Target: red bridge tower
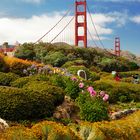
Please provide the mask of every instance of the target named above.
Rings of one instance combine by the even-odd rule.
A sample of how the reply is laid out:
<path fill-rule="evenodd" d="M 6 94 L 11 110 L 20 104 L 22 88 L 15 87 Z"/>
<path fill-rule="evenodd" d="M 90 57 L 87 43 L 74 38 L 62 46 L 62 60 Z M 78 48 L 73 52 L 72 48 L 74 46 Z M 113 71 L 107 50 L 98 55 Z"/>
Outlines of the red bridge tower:
<path fill-rule="evenodd" d="M 78 46 L 79 42 L 79 41 L 83 41 L 85 49 L 86 47 L 87 49 L 87 22 L 86 7 L 87 5 L 86 0 L 76 0 L 75 3 L 75 46 Z M 78 31 L 79 27 L 83 27 L 84 31 L 84 34 L 83 35 L 79 35 Z M 83 22 L 79 22 L 78 19 L 78 17 L 83 17 Z"/>
<path fill-rule="evenodd" d="M 115 39 L 115 54 L 116 56 L 120 56 L 120 39 L 121 38 L 117 37 Z"/>

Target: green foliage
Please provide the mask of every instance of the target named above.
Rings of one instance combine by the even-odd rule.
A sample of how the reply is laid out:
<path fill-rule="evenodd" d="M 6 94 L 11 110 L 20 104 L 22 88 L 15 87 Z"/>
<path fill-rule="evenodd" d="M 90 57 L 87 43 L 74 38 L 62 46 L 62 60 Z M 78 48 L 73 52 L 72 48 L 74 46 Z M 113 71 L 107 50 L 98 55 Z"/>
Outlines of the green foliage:
<path fill-rule="evenodd" d="M 121 72 L 119 73 L 121 77 L 122 77 L 126 78 L 131 77 L 136 74 L 139 74 L 140 76 L 140 71 L 129 71 L 127 72 Z"/>
<path fill-rule="evenodd" d="M 117 86 L 113 88 L 108 92 L 110 97 L 109 99 L 110 103 L 116 103 L 117 101 L 124 102 L 136 101 L 138 99 L 136 99 L 138 95 L 138 92 L 137 94 L 133 92 L 135 91 L 130 90 L 130 88 L 126 86 L 120 87 L 121 86 Z"/>
<path fill-rule="evenodd" d="M 48 81 L 49 79 L 47 75 L 42 74 L 38 74 L 38 75 L 29 76 L 25 77 L 18 78 L 18 79 L 10 83 L 10 84 L 12 87 L 23 88 L 25 86 L 27 86 L 25 85 L 29 82 L 36 81 Z"/>
<path fill-rule="evenodd" d="M 65 94 L 63 90 L 61 88 L 47 84 L 49 83 L 45 81 L 32 81 L 28 83 L 27 83 L 25 87 L 23 88 L 27 90 L 27 91 L 36 92 L 39 94 L 44 94 L 53 96 L 54 97 L 50 100 L 53 100 L 53 103 L 56 105 L 58 105 L 63 102 L 64 98 L 64 94 Z"/>
<path fill-rule="evenodd" d="M 62 88 L 65 89 L 66 87 L 67 78 L 63 76 L 63 77 L 57 74 L 55 74 L 51 76 L 50 77 L 49 79 L 50 83 L 53 83 L 51 84 Z"/>
<path fill-rule="evenodd" d="M 4 56 L 0 54 L 0 71 L 2 71 L 2 73 L 5 69 L 6 65 L 3 59 Z"/>
<path fill-rule="evenodd" d="M 11 85 L 10 84 L 10 82 L 15 81 L 18 77 L 19 79 L 19 76 L 13 73 L 4 73 L 0 72 L 0 85 L 7 86 Z"/>
<path fill-rule="evenodd" d="M 64 94 L 62 90 L 61 89 L 54 86 L 51 86 L 46 83 L 42 82 L 43 83 L 35 82 L 37 83 L 32 83 L 27 87 L 23 89 L 6 87 L 0 87 L 0 113 L 2 118 L 9 120 L 27 120 L 38 119 L 51 116 L 56 106 L 63 102 L 64 96 Z"/>
<path fill-rule="evenodd" d="M 67 58 L 62 52 L 58 51 L 59 52 L 50 52 L 45 56 L 44 60 L 43 60 L 45 64 L 50 64 L 56 67 L 59 67 L 63 65 L 67 60 Z"/>
<path fill-rule="evenodd" d="M 99 67 L 100 67 L 102 71 L 110 72 L 115 70 L 116 71 L 126 71 L 138 69 L 138 65 L 134 62 L 130 62 L 129 60 L 123 58 L 119 58 L 115 59 L 117 58 L 111 58 L 113 59 L 109 58 L 103 57 L 101 62 L 99 63 Z"/>
<path fill-rule="evenodd" d="M 104 80 L 105 81 L 102 80 L 100 81 L 96 81 L 94 84 L 94 88 L 98 90 L 104 91 L 108 91 L 113 88 L 113 85 L 111 83 L 107 82 Z"/>
<path fill-rule="evenodd" d="M 22 59 L 34 60 L 35 57 L 34 46 L 32 43 L 25 43 L 19 47 L 18 48 L 15 53 L 15 56 Z"/>
<path fill-rule="evenodd" d="M 109 95 L 109 102 L 111 103 L 115 103 L 119 101 L 122 102 L 138 101 L 140 101 L 140 98 L 139 93 L 140 89 L 139 85 L 136 85 L 131 83 L 117 82 L 111 80 L 107 80 L 103 79 L 105 80 L 96 81 L 94 84 L 94 88 L 97 90 L 102 90 L 106 91 Z"/>
<path fill-rule="evenodd" d="M 87 61 L 81 59 L 77 59 L 75 60 L 71 60 L 66 62 L 62 67 L 67 68 L 73 66 L 87 66 Z M 68 59 L 69 59 L 69 58 L 68 57 Z"/>
<path fill-rule="evenodd" d="M 21 88 L 25 86 L 30 80 L 32 78 L 28 77 L 22 77 L 20 78 L 19 78 L 16 80 L 10 83 L 11 86 L 14 87 Z"/>
<path fill-rule="evenodd" d="M 108 119 L 108 112 L 107 105 L 101 98 L 97 97 L 90 97 L 89 93 L 83 93 L 85 94 L 80 94 L 78 98 L 77 99 L 77 103 L 80 108 L 80 117 L 84 120 L 92 122 L 106 120 Z"/>
<path fill-rule="evenodd" d="M 78 83 L 76 81 L 72 81 L 71 79 L 67 81 L 66 85 L 66 89 L 65 90 L 68 96 L 69 95 L 72 99 L 76 99 L 79 95 L 80 89 Z"/>
<path fill-rule="evenodd" d="M 102 70 L 107 72 L 111 72 L 113 70 L 119 71 L 123 71 L 134 70 L 138 68 L 138 66 L 135 62 L 131 62 L 128 60 L 124 58 L 116 58 L 116 57 L 104 52 L 104 51 L 97 50 L 93 48 L 88 48 L 72 47 L 72 46 L 61 43 L 53 44 L 49 44 L 41 42 L 41 43 L 33 45 L 32 43 L 27 44 L 27 43 L 24 44 L 19 47 L 15 54 L 15 56 L 23 59 L 34 60 L 38 61 L 39 62 L 43 62 L 47 64 L 51 64 L 54 66 L 59 66 L 59 67 L 63 65 L 63 67 L 68 67 L 71 65 L 83 65 L 87 67 L 95 66 Z"/>
<path fill-rule="evenodd" d="M 139 66 L 134 62 L 129 62 L 128 64 L 129 66 L 129 70 L 135 70 L 139 68 Z"/>

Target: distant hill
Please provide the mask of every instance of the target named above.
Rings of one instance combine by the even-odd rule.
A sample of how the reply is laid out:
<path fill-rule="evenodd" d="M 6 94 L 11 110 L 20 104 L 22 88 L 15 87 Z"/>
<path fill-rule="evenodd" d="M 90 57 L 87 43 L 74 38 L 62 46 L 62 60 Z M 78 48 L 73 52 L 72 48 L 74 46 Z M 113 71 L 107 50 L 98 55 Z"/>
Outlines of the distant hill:
<path fill-rule="evenodd" d="M 121 51 L 121 56 L 127 59 L 136 63 L 140 66 L 140 56 L 138 56 L 128 51 Z M 109 49 L 104 50 L 104 49 L 97 47 L 94 48 L 99 52 L 100 52 L 104 53 L 108 51 L 109 52 L 113 54 L 114 54 L 114 50 L 112 48 L 111 50 Z"/>

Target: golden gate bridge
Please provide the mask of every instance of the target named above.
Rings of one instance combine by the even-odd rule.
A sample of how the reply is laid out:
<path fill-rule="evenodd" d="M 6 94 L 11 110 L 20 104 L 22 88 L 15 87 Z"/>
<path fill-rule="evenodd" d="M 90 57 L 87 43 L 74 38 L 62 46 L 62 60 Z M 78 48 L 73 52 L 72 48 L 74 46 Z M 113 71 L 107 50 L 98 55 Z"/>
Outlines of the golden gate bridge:
<path fill-rule="evenodd" d="M 60 19 L 59 21 L 42 36 L 33 44 L 35 44 L 39 42 L 45 37 L 47 36 L 48 37 L 49 35 L 60 23 L 63 24 L 65 23 L 65 24 L 61 30 L 52 38 L 51 39 L 49 42 L 50 43 L 54 42 L 60 35 L 62 39 L 63 38 L 67 36 L 65 35 L 61 36 L 64 31 L 65 33 L 65 31 L 71 23 L 74 24 L 74 31 L 75 33 L 71 36 L 74 36 L 75 40 L 75 46 L 80 46 L 81 42 L 83 44 L 82 46 L 86 48 L 88 47 L 88 35 L 92 41 L 93 42 L 95 47 L 98 47 L 97 43 L 95 42 L 94 37 L 88 27 L 87 20 L 87 14 L 89 14 L 90 21 L 98 40 L 100 44 L 104 50 L 110 53 L 105 47 L 98 33 L 96 26 L 94 22 L 89 8 L 86 0 L 75 0 L 75 4 L 73 4 L 70 7 Z M 118 37 L 116 37 L 114 43 L 114 53 L 116 56 L 120 56 L 120 38 Z M 66 24 L 65 18 L 72 12 L 74 11 L 73 8 L 74 6 L 75 10 L 75 12 L 74 14 Z M 75 18 L 75 23 L 73 23 L 73 22 Z M 68 33 L 67 31 L 67 35 L 68 37 Z M 71 30 L 73 29 L 68 29 Z"/>

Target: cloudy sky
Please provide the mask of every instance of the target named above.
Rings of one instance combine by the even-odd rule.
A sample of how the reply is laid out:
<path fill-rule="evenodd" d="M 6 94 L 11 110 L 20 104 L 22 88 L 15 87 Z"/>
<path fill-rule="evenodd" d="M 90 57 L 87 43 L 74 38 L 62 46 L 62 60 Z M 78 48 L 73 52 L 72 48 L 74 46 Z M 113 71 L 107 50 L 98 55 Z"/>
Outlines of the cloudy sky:
<path fill-rule="evenodd" d="M 6 41 L 10 44 L 14 44 L 17 41 L 21 43 L 28 42 L 34 42 L 37 40 L 59 21 L 70 7 L 71 11 L 63 21 L 54 28 L 51 33 L 42 40 L 47 42 L 51 41 L 55 35 L 59 33 L 68 22 L 70 21 L 74 14 L 74 0 L 1 0 L 0 9 L 0 44 Z M 140 55 L 140 0 L 87 0 L 88 6 L 90 10 L 92 17 L 94 23 L 96 27 L 101 40 L 106 48 L 114 49 L 114 38 L 119 36 L 121 40 L 121 49 L 130 51 L 133 53 Z M 74 19 L 68 27 L 55 41 L 61 41 L 69 43 L 74 45 Z M 87 14 L 88 20 L 88 29 L 91 33 L 97 45 L 97 46 L 101 46 L 100 42 L 99 42 L 91 21 L 89 14 Z M 95 45 L 88 34 L 88 45 L 93 46 Z M 79 30 L 80 34 L 82 34 L 82 30 Z"/>

